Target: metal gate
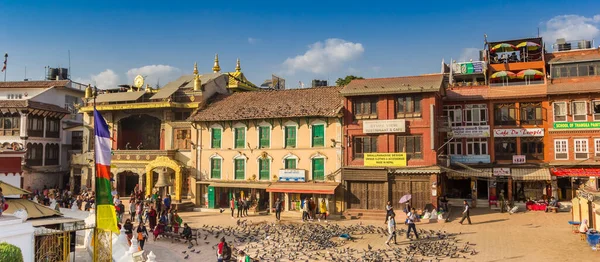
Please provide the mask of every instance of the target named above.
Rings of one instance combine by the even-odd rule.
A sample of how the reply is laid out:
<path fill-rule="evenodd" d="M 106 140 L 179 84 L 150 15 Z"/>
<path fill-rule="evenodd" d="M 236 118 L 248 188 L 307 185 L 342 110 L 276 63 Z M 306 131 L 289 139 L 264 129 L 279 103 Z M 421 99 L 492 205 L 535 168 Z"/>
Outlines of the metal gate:
<path fill-rule="evenodd" d="M 35 238 L 35 261 L 52 262 L 61 262 L 69 260 L 70 248 L 71 244 L 71 235 L 69 231 L 64 231 L 54 232 L 50 230 L 44 230 L 44 232 L 36 233 Z"/>

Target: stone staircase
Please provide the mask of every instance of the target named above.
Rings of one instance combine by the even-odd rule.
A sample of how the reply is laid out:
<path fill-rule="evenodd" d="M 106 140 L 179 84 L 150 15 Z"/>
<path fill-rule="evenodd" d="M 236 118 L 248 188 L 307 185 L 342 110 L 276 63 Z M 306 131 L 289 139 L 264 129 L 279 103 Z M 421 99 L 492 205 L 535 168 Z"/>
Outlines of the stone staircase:
<path fill-rule="evenodd" d="M 344 211 L 341 217 L 341 218 L 346 219 L 353 219 L 372 220 L 376 220 L 385 221 L 386 217 L 386 211 L 384 210 L 377 210 L 357 209 L 349 209 L 345 211 Z M 398 213 L 395 214 L 399 215 Z"/>

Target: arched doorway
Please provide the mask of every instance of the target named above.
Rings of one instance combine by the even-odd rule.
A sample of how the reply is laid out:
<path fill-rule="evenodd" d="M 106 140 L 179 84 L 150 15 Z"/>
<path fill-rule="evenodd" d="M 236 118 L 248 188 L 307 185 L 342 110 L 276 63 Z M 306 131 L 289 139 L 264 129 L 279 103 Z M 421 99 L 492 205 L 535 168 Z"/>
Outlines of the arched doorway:
<path fill-rule="evenodd" d="M 182 182 L 182 168 L 180 164 L 176 161 L 167 157 L 159 156 L 155 160 L 151 162 L 146 165 L 146 195 L 153 191 L 156 181 L 158 174 L 155 178 L 154 168 L 167 168 L 171 169 L 174 173 L 174 180 L 171 180 L 173 184 L 173 200 L 177 201 L 181 200 L 183 180 Z"/>
<path fill-rule="evenodd" d="M 140 115 L 135 115 L 124 118 L 119 121 L 118 149 L 124 150 L 129 149 L 136 149 L 141 142 L 144 150 L 160 150 L 160 130 L 161 122 L 158 118 L 144 114 Z"/>
<path fill-rule="evenodd" d="M 135 186 L 140 183 L 139 182 L 139 175 L 130 171 L 125 171 L 118 173 L 118 182 L 117 191 L 120 196 L 130 196 L 133 191 L 134 193 Z"/>

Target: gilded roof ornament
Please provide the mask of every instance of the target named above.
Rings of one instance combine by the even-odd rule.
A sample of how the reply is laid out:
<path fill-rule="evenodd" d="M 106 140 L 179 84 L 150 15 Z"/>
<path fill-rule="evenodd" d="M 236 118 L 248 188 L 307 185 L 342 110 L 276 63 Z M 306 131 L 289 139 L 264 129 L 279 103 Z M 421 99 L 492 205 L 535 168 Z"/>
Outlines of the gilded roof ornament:
<path fill-rule="evenodd" d="M 236 72 L 241 72 L 240 60 L 238 57 L 236 64 L 236 69 L 235 67 Z"/>
<path fill-rule="evenodd" d="M 216 54 L 215 57 L 214 64 L 213 69 L 212 67 L 214 73 L 217 73 L 221 71 L 221 69 L 219 65 L 218 54 Z"/>
<path fill-rule="evenodd" d="M 196 63 L 195 61 L 194 66 L 193 74 L 197 75 L 198 74 L 197 61 Z"/>

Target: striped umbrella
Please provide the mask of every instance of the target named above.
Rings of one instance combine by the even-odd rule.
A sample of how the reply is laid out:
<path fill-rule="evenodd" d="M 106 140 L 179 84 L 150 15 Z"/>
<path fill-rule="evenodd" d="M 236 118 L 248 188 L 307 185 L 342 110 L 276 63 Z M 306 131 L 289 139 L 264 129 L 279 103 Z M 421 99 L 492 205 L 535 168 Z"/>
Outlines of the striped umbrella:
<path fill-rule="evenodd" d="M 522 79 L 526 77 L 536 79 L 540 79 L 544 77 L 544 73 L 540 71 L 532 69 L 527 69 L 519 72 L 515 75 L 519 78 Z"/>
<path fill-rule="evenodd" d="M 535 50 L 539 50 L 537 49 L 541 48 L 541 45 L 533 42 L 526 41 L 521 43 L 516 46 L 518 49 L 522 49 L 526 48 L 526 49 L 531 51 Z"/>
<path fill-rule="evenodd" d="M 511 79 L 516 77 L 516 74 L 512 72 L 508 71 L 500 71 L 498 72 L 494 72 L 496 73 L 492 74 L 490 78 L 492 79 L 499 78 L 507 78 Z"/>
<path fill-rule="evenodd" d="M 506 43 L 501 43 L 492 47 L 490 51 L 493 52 L 507 52 L 514 51 L 517 49 L 514 45 Z"/>

